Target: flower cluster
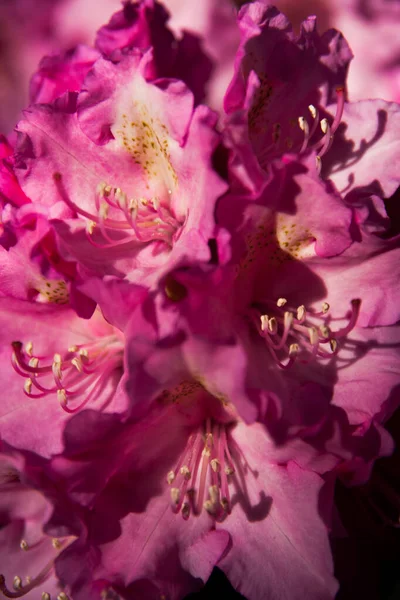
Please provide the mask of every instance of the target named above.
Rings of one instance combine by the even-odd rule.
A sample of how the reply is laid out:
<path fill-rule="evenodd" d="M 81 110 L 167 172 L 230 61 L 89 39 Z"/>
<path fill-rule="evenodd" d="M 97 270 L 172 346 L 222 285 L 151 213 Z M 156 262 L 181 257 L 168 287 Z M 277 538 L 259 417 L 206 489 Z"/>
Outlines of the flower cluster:
<path fill-rule="evenodd" d="M 82 46 L 44 59 L 32 80 L 30 103 L 12 136 L 0 138 L 0 322 L 1 326 L 0 479 L 0 597 L 51 600 L 178 600 L 201 587 L 217 565 L 248 600 L 327 600 L 337 593 L 329 538 L 336 533 L 332 501 L 335 480 L 350 486 L 368 481 L 375 459 L 392 453 L 393 442 L 383 425 L 400 404 L 399 242 L 390 219 L 400 180 L 400 106 L 381 99 L 347 103 L 346 76 L 352 53 L 342 34 L 332 29 L 320 36 L 314 16 L 305 20 L 297 36 L 285 16 L 264 0 L 256 0 L 236 11 L 230 2 L 203 2 L 204 22 L 196 35 L 178 27 L 185 19 L 171 0 L 173 19 L 157 0 L 127 1 L 97 33 L 94 47 Z M 224 54 L 219 36 L 222 27 L 229 41 Z"/>

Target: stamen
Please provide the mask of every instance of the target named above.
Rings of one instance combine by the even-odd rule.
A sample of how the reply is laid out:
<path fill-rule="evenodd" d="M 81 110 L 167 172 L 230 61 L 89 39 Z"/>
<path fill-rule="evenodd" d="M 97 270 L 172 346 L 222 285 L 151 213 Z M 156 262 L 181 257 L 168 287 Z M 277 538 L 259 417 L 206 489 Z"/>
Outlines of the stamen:
<path fill-rule="evenodd" d="M 120 368 L 122 363 L 123 345 L 120 335 L 116 333 L 93 341 L 83 345 L 70 346 L 65 354 L 55 353 L 52 359 L 45 356 L 40 358 L 24 353 L 22 342 L 12 342 L 13 351 L 11 358 L 12 365 L 15 371 L 24 378 L 23 390 L 28 397 L 36 399 L 55 394 L 62 408 L 70 414 L 79 410 L 92 399 L 97 397 L 105 387 L 111 374 Z M 113 391 L 110 390 L 103 405 L 103 409 L 112 398 Z M 80 397 L 84 399 L 79 403 L 70 408 L 66 406 L 72 401 L 76 401 Z M 32 342 L 28 348 L 32 354 L 33 349 Z M 33 393 L 35 389 L 40 393 Z"/>
<path fill-rule="evenodd" d="M 289 369 L 301 354 L 300 362 L 306 363 L 315 358 L 328 359 L 339 351 L 338 339 L 347 336 L 357 324 L 360 308 L 360 300 L 356 299 L 351 301 L 352 311 L 346 326 L 336 331 L 332 330 L 325 322 L 319 324 L 317 319 L 324 319 L 330 308 L 328 303 L 324 302 L 321 311 L 307 310 L 305 306 L 301 305 L 296 308 L 296 319 L 292 310 L 281 311 L 282 306 L 287 306 L 288 302 L 275 304 L 266 303 L 268 310 L 275 310 L 277 314 L 273 317 L 269 317 L 265 314 L 257 316 L 257 311 L 254 311 L 254 322 L 260 335 L 264 339 L 273 358 L 281 369 Z M 330 353 L 323 349 L 323 345 L 329 342 Z M 285 362 L 285 355 L 289 360 Z"/>
<path fill-rule="evenodd" d="M 53 177 L 58 192 L 64 202 L 77 214 L 86 220 L 85 230 L 90 243 L 96 247 L 106 249 L 116 248 L 120 246 L 134 246 L 138 243 L 145 243 L 153 241 L 162 241 L 170 245 L 176 232 L 182 225 L 172 212 L 169 194 L 162 200 L 157 197 L 150 198 L 128 199 L 126 194 L 118 187 L 114 187 L 107 185 L 103 182 L 98 186 L 94 197 L 96 212 L 91 213 L 81 208 L 71 201 L 66 191 L 60 173 L 55 173 Z M 97 229 L 105 241 L 101 242 L 94 239 L 93 235 Z M 112 237 L 112 232 L 118 236 Z"/>
<path fill-rule="evenodd" d="M 207 419 L 205 426 L 205 432 L 203 436 L 198 432 L 190 436 L 187 447 L 180 459 L 176 468 L 168 473 L 167 478 L 169 485 L 173 484 L 170 490 L 172 508 L 175 513 L 180 512 L 184 519 L 188 519 L 191 514 L 199 515 L 204 508 L 214 519 L 222 518 L 223 513 L 228 515 L 230 511 L 230 499 L 228 477 L 234 473 L 233 460 L 229 450 L 229 445 L 227 437 L 226 425 L 217 423 Z M 189 471 L 191 476 L 192 486 L 189 490 L 187 485 Z M 187 461 L 188 465 L 178 466 Z M 207 489 L 208 497 L 204 498 Z"/>

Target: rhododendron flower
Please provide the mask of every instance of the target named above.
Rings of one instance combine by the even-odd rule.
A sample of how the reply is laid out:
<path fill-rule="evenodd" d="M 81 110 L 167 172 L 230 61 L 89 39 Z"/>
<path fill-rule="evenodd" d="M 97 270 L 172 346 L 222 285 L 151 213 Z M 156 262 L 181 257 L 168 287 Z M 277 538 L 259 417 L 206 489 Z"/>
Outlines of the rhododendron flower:
<path fill-rule="evenodd" d="M 68 416 L 88 405 L 95 406 L 101 411 L 124 412 L 127 408 L 127 398 L 119 384 L 122 376 L 123 366 L 124 343 L 122 334 L 110 325 L 97 313 L 89 320 L 80 319 L 71 308 L 48 304 L 32 303 L 4 298 L 0 300 L 2 355 L 1 381 L 9 388 L 0 408 L 0 432 L 1 438 L 17 447 L 31 450 L 45 456 L 61 451 L 63 426 L 68 420 Z"/>
<path fill-rule="evenodd" d="M 50 206 L 63 201 L 78 218 L 54 223 L 65 249 L 92 273 L 100 276 L 115 275 L 144 283 L 160 276 L 165 265 L 186 256 L 195 256 L 200 260 L 209 260 L 208 239 L 213 236 L 214 226 L 213 212 L 216 199 L 226 188 L 212 168 L 211 155 L 219 139 L 214 129 L 216 116 L 203 105 L 193 110 L 193 96 L 183 83 L 170 80 L 157 85 L 146 82 L 143 74 L 152 58 L 149 54 L 142 58 L 136 55 L 128 56 L 115 65 L 102 59 L 97 62 L 85 84 L 87 88 L 78 101 L 78 113 L 71 114 L 48 107 L 35 107 L 19 125 L 22 136 L 18 154 L 20 162 L 18 174 L 22 187 L 34 202 Z"/>
<path fill-rule="evenodd" d="M 23 455 L 7 446 L 7 451 L 0 454 L 0 507 L 1 515 L 0 586 L 0 593 L 8 598 L 36 598 L 39 591 L 43 600 L 48 600 L 56 597 L 60 600 L 69 600 L 65 584 L 58 579 L 55 572 L 55 563 L 65 548 L 74 541 L 76 536 L 70 535 L 55 536 L 47 534 L 44 529 L 54 515 L 52 502 L 30 484 L 30 473 L 34 473 L 34 479 L 38 479 L 37 474 L 40 469 L 38 465 L 27 466 Z"/>
<path fill-rule="evenodd" d="M 21 528 L 9 538 L 10 557 L 0 564 L 0 595 L 83 600 L 177 600 L 201 588 L 216 565 L 249 600 L 333 599 L 337 590 L 329 544 L 335 481 L 351 485 L 367 482 L 376 459 L 393 452 L 394 442 L 383 426 L 399 405 L 400 353 L 398 258 L 400 238 L 391 219 L 400 181 L 399 142 L 400 108 L 381 99 L 347 104 L 346 76 L 352 53 L 342 34 L 334 30 L 318 35 L 315 17 L 306 18 L 296 36 L 285 16 L 263 0 L 242 6 L 236 23 L 229 3 L 202 3 L 199 22 L 192 27 L 181 4 L 168 24 L 168 12 L 154 0 L 124 3 L 97 33 L 94 47 L 80 46 L 43 60 L 31 83 L 31 103 L 10 140 L 0 139 L 0 194 L 2 209 L 0 268 L 1 382 L 5 391 L 0 404 L 0 499 L 7 496 L 6 529 Z M 227 52 L 218 56 L 217 22 L 222 22 L 229 40 Z M 25 563 L 12 574 L 12 563 L 18 564 L 18 552 L 25 552 L 32 580 L 26 582 Z M 1 480 L 3 462 L 13 474 Z M 222 79 L 230 70 L 232 78 L 228 89 Z"/>
<path fill-rule="evenodd" d="M 199 579 L 206 581 L 215 563 L 225 571 L 235 586 L 249 598 L 262 598 L 267 592 L 271 598 L 299 598 L 306 592 L 316 598 L 332 598 L 336 590 L 330 558 L 326 526 L 318 513 L 318 498 L 323 482 L 317 475 L 300 469 L 294 462 L 281 467 L 268 459 L 270 441 L 260 425 L 247 426 L 239 420 L 232 407 L 211 396 L 197 382 L 188 380 L 160 395 L 156 406 L 141 422 L 121 424 L 109 414 L 101 416 L 91 411 L 82 412 L 71 420 L 66 429 L 64 454 L 52 460 L 52 468 L 67 485 L 68 497 L 90 507 L 92 515 L 88 547 L 95 546 L 100 552 L 100 559 L 91 572 L 81 572 L 89 587 L 90 579 L 106 580 L 124 587 L 132 585 L 132 592 L 149 581 L 147 596 L 137 591 L 136 598 L 156 598 L 163 594 L 172 600 L 199 588 Z M 105 539 L 101 532 L 105 513 L 114 534 Z M 78 433 L 83 429 L 89 433 L 85 442 Z M 81 589 L 72 589 L 73 597 L 80 598 Z M 286 570 L 289 559 L 292 569 Z M 119 520 L 120 529 L 114 525 Z"/>

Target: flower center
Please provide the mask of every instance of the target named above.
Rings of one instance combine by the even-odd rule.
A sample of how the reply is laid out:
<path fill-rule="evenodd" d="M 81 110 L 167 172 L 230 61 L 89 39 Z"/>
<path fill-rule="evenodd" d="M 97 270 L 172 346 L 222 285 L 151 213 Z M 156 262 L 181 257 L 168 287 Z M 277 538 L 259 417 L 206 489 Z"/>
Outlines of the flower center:
<path fill-rule="evenodd" d="M 118 187 L 113 187 L 103 182 L 99 184 L 95 196 L 95 210 L 91 212 L 84 210 L 72 202 L 68 196 L 62 182 L 62 176 L 56 172 L 53 177 L 59 193 L 66 204 L 75 212 L 86 219 L 86 233 L 89 241 L 96 247 L 109 249 L 129 245 L 135 246 L 153 241 L 161 241 L 171 246 L 175 235 L 182 224 L 175 216 L 170 206 L 169 198 L 161 200 L 158 196 L 150 197 L 130 198 Z"/>
<path fill-rule="evenodd" d="M 62 408 L 69 413 L 74 413 L 81 409 L 92 400 L 96 399 L 104 390 L 114 374 L 120 377 L 118 372 L 122 366 L 123 342 L 115 333 L 89 343 L 71 346 L 64 354 L 57 353 L 52 356 L 35 356 L 33 352 L 33 342 L 27 342 L 24 347 L 20 341 L 12 342 L 12 366 L 17 373 L 25 378 L 24 393 L 31 398 L 42 398 L 48 395 L 56 394 Z M 111 400 L 116 386 L 116 379 L 112 390 L 107 395 L 101 409 L 105 408 Z M 76 405 L 70 407 L 71 402 Z"/>
<path fill-rule="evenodd" d="M 252 319 L 260 336 L 264 339 L 269 350 L 278 365 L 285 370 L 290 367 L 297 361 L 306 364 L 317 358 L 328 359 L 339 352 L 340 340 L 346 337 L 355 326 L 359 315 L 361 302 L 358 298 L 351 301 L 351 310 L 346 327 L 334 331 L 328 326 L 330 305 L 324 301 L 320 312 L 311 309 L 307 310 L 305 306 L 301 305 L 296 308 L 290 307 L 286 298 L 279 298 L 276 303 L 265 303 L 270 314 L 261 313 L 257 310 L 253 310 Z"/>
<path fill-rule="evenodd" d="M 231 504 L 229 486 L 231 478 L 235 472 L 234 462 L 230 449 L 235 444 L 229 437 L 226 424 L 216 422 L 208 418 L 201 427 L 190 435 L 186 446 L 177 463 L 176 467 L 167 474 L 167 482 L 171 487 L 171 496 L 172 508 L 175 513 L 180 513 L 185 520 L 192 514 L 198 516 L 204 508 L 215 520 L 223 520 L 231 511 Z"/>

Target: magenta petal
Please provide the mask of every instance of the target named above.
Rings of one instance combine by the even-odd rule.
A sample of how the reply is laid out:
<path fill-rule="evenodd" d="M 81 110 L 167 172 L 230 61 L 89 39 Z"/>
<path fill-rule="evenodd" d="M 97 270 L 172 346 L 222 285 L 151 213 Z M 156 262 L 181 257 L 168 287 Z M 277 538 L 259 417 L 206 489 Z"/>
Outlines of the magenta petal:
<path fill-rule="evenodd" d="M 332 148 L 323 160 L 324 171 L 332 180 L 341 193 L 345 196 L 351 197 L 351 192 L 359 190 L 370 195 L 374 194 L 387 198 L 392 195 L 400 184 L 400 151 L 400 109 L 398 105 L 380 100 L 366 100 L 355 103 L 346 104 L 344 109 L 342 130 L 337 132 Z"/>

